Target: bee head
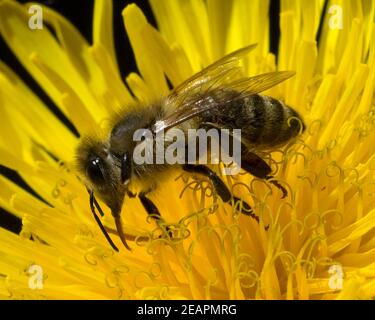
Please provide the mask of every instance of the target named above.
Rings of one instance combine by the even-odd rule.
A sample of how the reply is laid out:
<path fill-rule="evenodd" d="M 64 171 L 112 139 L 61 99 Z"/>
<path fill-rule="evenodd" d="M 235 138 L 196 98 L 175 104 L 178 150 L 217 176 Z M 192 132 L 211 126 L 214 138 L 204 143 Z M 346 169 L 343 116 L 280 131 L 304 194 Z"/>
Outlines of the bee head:
<path fill-rule="evenodd" d="M 127 190 L 127 185 L 129 184 L 131 175 L 131 162 L 130 157 L 126 154 L 119 158 L 110 153 L 105 143 L 97 142 L 88 139 L 84 139 L 77 150 L 77 161 L 78 169 L 85 180 L 87 188 L 95 193 L 95 195 L 103 201 L 111 210 L 113 216 L 119 216 L 120 214 L 125 194 Z"/>

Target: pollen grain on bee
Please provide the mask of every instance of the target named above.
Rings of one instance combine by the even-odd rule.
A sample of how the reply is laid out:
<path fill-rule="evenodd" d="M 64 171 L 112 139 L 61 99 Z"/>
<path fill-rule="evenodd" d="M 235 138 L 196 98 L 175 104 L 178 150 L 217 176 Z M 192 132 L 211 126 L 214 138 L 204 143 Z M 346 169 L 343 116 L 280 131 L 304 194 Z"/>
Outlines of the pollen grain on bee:
<path fill-rule="evenodd" d="M 241 129 L 220 129 L 212 128 L 208 130 L 201 128 L 184 130 L 177 128 L 172 128 L 165 132 L 163 130 L 155 132 L 149 129 L 139 129 L 134 132 L 133 139 L 137 144 L 133 152 L 133 160 L 137 165 L 152 164 L 215 164 L 221 162 L 225 165 L 230 165 L 224 168 L 223 175 L 235 175 L 240 171 L 241 165 Z"/>

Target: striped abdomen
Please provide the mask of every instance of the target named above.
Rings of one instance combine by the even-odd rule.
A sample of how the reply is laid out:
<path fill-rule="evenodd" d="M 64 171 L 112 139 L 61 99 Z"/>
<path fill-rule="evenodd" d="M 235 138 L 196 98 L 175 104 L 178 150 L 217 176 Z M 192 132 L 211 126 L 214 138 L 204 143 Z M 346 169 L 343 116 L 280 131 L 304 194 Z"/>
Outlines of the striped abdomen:
<path fill-rule="evenodd" d="M 267 96 L 256 94 L 244 99 L 232 102 L 226 106 L 211 110 L 210 112 L 205 113 L 201 120 L 205 122 L 217 123 L 221 128 L 236 129 L 241 129 L 242 138 L 249 143 L 257 146 L 266 148 L 278 146 L 284 144 L 304 130 L 305 126 L 302 119 L 295 110 L 287 106 L 280 101 Z"/>

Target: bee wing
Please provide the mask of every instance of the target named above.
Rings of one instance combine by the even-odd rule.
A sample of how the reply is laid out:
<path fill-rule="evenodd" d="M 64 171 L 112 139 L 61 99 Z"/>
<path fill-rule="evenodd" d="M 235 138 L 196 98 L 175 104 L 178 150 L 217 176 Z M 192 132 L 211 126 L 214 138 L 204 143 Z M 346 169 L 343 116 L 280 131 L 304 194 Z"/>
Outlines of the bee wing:
<path fill-rule="evenodd" d="M 219 60 L 213 63 L 191 77 L 176 87 L 172 92 L 171 96 L 177 98 L 181 98 L 187 93 L 191 95 L 192 93 L 201 92 L 203 88 L 215 86 L 215 83 L 233 78 L 236 74 L 240 72 L 241 70 L 239 63 L 241 59 L 245 56 L 251 51 L 256 48 L 257 44 L 253 44 L 235 51 L 225 56 Z"/>
<path fill-rule="evenodd" d="M 242 69 L 239 64 L 240 59 L 246 54 L 256 47 L 252 45 L 236 51 L 226 56 L 204 69 L 175 88 L 175 89 L 168 97 L 166 103 L 172 111 L 165 118 L 160 120 L 155 124 L 154 131 L 157 132 L 171 128 L 213 108 L 218 107 L 232 101 L 245 98 L 246 97 L 263 91 L 270 88 L 294 75 L 293 71 L 286 71 L 266 73 L 252 77 L 241 77 L 242 73 Z"/>
<path fill-rule="evenodd" d="M 192 97 L 189 95 L 182 97 L 178 97 L 181 103 L 174 111 L 163 119 L 158 121 L 155 125 L 154 131 L 158 132 L 162 130 L 166 130 L 184 122 L 210 109 L 226 105 L 229 102 L 245 98 L 270 88 L 282 82 L 296 74 L 292 71 L 281 71 L 279 72 L 275 72 L 267 73 L 248 78 L 239 79 L 231 83 L 221 85 Z M 175 101 L 170 101 L 167 103 L 176 103 L 176 99 Z"/>

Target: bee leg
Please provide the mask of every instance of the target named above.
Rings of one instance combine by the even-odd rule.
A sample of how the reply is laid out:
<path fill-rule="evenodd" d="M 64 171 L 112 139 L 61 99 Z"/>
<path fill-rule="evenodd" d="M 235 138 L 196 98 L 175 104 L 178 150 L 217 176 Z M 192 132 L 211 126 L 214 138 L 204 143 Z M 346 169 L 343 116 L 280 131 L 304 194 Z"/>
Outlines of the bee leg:
<path fill-rule="evenodd" d="M 137 193 L 134 193 L 129 190 L 127 190 L 126 193 L 129 198 L 135 198 L 137 195 Z"/>
<path fill-rule="evenodd" d="M 224 202 L 229 203 L 233 198 L 233 205 L 236 205 L 236 203 L 243 203 L 240 205 L 241 213 L 250 217 L 257 221 L 259 224 L 259 218 L 253 211 L 250 205 L 244 201 L 232 195 L 228 188 L 220 178 L 212 170 L 207 167 L 203 165 L 186 164 L 185 164 L 182 169 L 190 173 L 194 173 L 199 174 L 205 176 L 210 179 L 217 193 Z"/>
<path fill-rule="evenodd" d="M 205 176 L 210 179 L 217 193 L 224 202 L 228 202 L 231 200 L 232 196 L 226 185 L 225 186 L 224 182 L 216 175 L 217 174 L 207 167 L 203 165 L 188 164 L 184 164 L 186 165 L 183 165 L 183 170 L 189 172 L 189 173 L 193 173 Z"/>
<path fill-rule="evenodd" d="M 170 237 L 172 237 L 172 233 L 169 227 L 165 226 L 165 222 L 156 206 L 150 199 L 146 197 L 147 192 L 140 192 L 138 196 L 144 208 L 150 217 L 151 217 L 156 221 L 158 225 L 161 229 L 166 231 Z"/>
<path fill-rule="evenodd" d="M 282 199 L 288 195 L 288 191 L 276 180 L 275 180 L 274 176 L 270 175 L 271 171 L 272 171 L 270 167 L 262 158 L 246 149 L 242 154 L 241 159 L 241 166 L 244 170 L 248 172 L 254 176 L 266 180 L 281 190 L 282 194 Z"/>
<path fill-rule="evenodd" d="M 237 197 L 233 196 L 233 205 L 236 205 L 238 202 L 240 205 L 240 209 L 241 213 L 252 218 L 258 222 L 260 221 L 258 216 L 254 213 L 252 208 L 248 203 Z"/>
<path fill-rule="evenodd" d="M 280 190 L 281 190 L 282 194 L 281 200 L 282 199 L 284 199 L 288 194 L 288 193 L 287 189 L 280 184 L 277 180 L 275 180 L 274 176 L 270 175 L 271 176 L 267 176 L 266 179 L 267 181 L 275 186 Z"/>
<path fill-rule="evenodd" d="M 266 180 L 281 190 L 282 194 L 282 199 L 288 195 L 288 191 L 271 175 L 269 175 L 272 171 L 268 164 L 261 158 L 257 155 L 249 151 L 247 147 L 244 143 L 241 143 L 241 168 L 248 172 L 254 176 Z M 207 122 L 202 123 L 202 128 L 210 129 L 211 128 L 219 129 L 220 131 L 220 126 L 213 123 Z"/>

